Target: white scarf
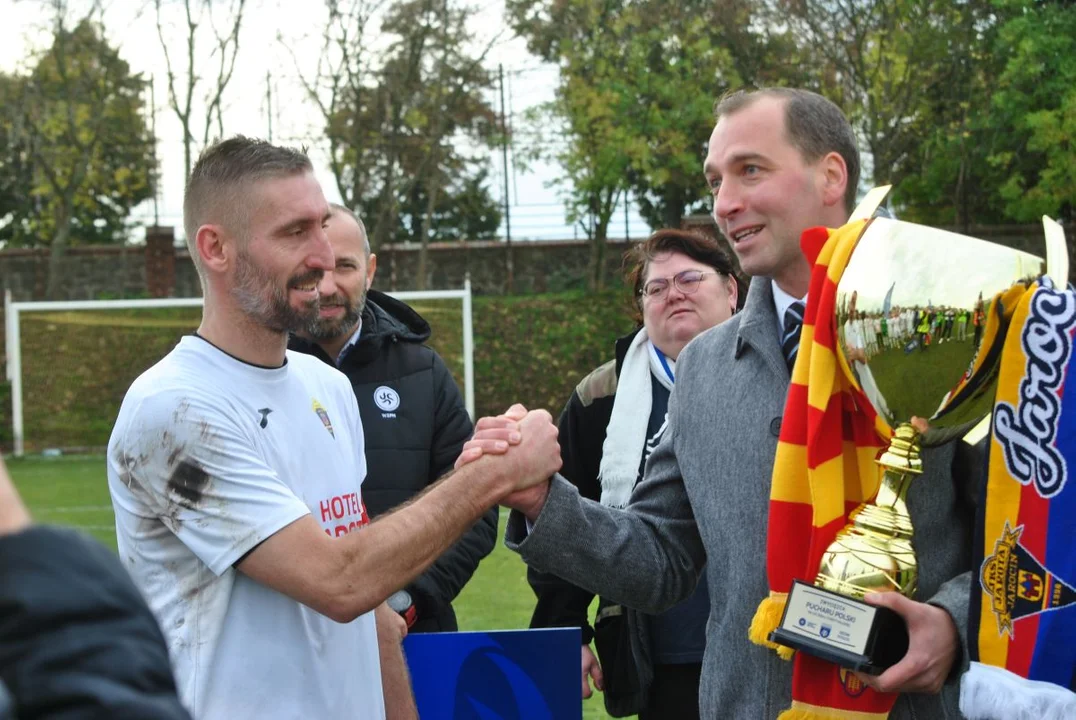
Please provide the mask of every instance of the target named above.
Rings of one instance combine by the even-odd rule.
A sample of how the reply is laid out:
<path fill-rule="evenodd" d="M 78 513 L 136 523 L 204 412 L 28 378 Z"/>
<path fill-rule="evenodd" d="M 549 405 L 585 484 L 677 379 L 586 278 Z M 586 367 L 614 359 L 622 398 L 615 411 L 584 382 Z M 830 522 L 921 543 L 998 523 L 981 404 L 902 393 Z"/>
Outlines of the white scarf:
<path fill-rule="evenodd" d="M 650 342 L 645 327 L 636 334 L 628 349 L 621 369 L 602 452 L 599 474 L 602 489 L 600 501 L 603 505 L 620 508 L 626 507 L 636 482 L 647 439 L 646 435 L 652 408 L 652 379 L 655 378 L 671 392 L 675 376 L 675 361 L 666 357 Z"/>
<path fill-rule="evenodd" d="M 1026 679 L 1004 669 L 972 661 L 968 671 L 962 676 L 959 703 L 961 713 L 971 720 L 1063 720 L 1076 717 L 1076 693 L 1064 687 L 1050 683 Z"/>

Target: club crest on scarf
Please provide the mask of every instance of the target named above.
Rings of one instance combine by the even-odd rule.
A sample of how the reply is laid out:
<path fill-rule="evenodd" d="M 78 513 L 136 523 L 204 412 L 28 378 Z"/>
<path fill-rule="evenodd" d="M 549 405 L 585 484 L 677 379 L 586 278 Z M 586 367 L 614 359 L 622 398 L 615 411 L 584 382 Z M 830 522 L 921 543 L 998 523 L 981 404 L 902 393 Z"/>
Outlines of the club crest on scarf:
<path fill-rule="evenodd" d="M 1025 528 L 1020 526 L 1012 530 L 1006 521 L 1002 536 L 996 541 L 993 554 L 984 561 L 980 573 L 980 580 L 983 590 L 992 598 L 990 608 L 996 617 L 999 633 L 1015 637 L 1014 622 L 1040 613 L 1058 609 L 1076 602 L 1076 592 L 1053 574 L 1018 541 Z"/>
<path fill-rule="evenodd" d="M 838 674 L 838 681 L 844 690 L 850 697 L 854 698 L 858 697 L 864 693 L 867 687 L 859 678 L 855 673 L 844 668 L 835 666 Z"/>

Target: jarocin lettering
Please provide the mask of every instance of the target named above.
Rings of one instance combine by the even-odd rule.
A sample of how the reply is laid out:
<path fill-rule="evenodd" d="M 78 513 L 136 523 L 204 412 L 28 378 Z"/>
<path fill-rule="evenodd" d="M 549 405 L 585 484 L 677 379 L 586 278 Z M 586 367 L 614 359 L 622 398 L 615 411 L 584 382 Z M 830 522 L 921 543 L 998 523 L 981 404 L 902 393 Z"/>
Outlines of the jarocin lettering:
<path fill-rule="evenodd" d="M 1036 292 L 1031 302 L 1028 317 L 1021 334 L 1021 341 L 1027 360 L 1017 406 L 1001 401 L 995 407 L 995 435 L 1001 445 L 1008 471 L 1017 481 L 1026 486 L 1033 483 L 1039 495 L 1048 499 L 1061 492 L 1066 482 L 1067 466 L 1065 459 L 1054 445 L 1060 412 L 1060 400 L 1057 392 L 1064 380 L 1064 372 L 1072 353 L 1072 330 L 1076 316 L 1076 296 L 1069 292 L 1059 293 L 1043 288 Z"/>

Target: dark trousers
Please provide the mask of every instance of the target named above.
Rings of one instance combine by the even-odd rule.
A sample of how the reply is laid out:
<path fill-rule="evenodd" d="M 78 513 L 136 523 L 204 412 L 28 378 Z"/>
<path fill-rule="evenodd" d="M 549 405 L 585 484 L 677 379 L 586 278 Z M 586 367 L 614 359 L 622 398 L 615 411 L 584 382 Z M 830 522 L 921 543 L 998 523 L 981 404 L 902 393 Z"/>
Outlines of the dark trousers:
<path fill-rule="evenodd" d="M 701 673 L 701 662 L 688 664 L 658 665 L 654 666 L 654 679 L 649 689 L 649 697 L 648 706 L 638 716 L 639 720 L 699 720 L 699 688 Z"/>

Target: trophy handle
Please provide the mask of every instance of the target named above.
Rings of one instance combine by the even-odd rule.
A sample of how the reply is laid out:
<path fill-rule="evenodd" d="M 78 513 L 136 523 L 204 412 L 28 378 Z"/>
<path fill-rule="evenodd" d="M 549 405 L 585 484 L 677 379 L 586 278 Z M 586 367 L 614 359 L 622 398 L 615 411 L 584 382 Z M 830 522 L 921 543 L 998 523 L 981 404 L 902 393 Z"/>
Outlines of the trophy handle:
<path fill-rule="evenodd" d="M 848 222 L 870 218 L 885 199 L 893 185 L 887 185 L 872 188 L 852 212 Z"/>
<path fill-rule="evenodd" d="M 1061 225 L 1050 217 L 1044 215 L 1042 219 L 1045 234 L 1046 248 L 1047 274 L 1051 279 L 1057 289 L 1062 290 L 1067 287 L 1069 270 L 1069 258 L 1064 231 Z"/>

